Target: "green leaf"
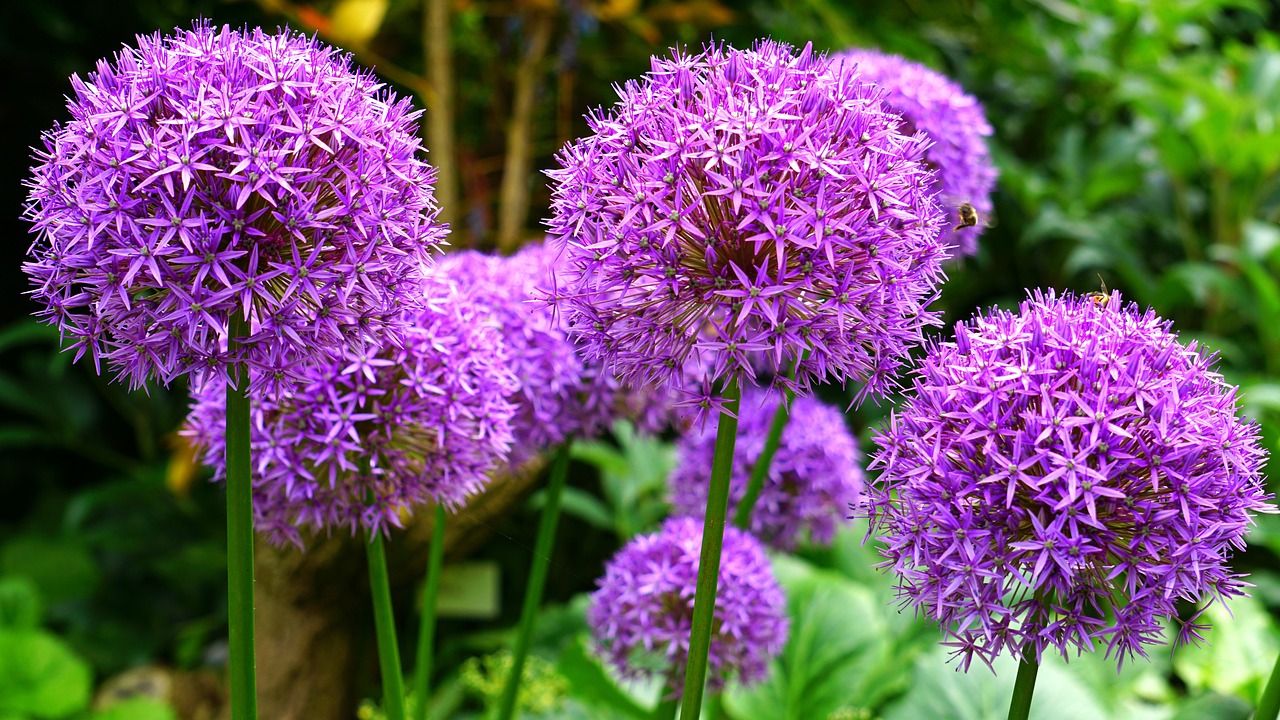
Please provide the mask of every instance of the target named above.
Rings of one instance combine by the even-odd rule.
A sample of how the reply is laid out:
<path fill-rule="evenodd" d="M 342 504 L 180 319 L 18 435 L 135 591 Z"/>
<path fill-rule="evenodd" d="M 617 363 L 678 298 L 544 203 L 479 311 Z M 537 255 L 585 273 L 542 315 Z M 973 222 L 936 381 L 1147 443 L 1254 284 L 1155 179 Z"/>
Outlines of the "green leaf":
<path fill-rule="evenodd" d="M 4 545 L 0 553 L 0 575 L 23 575 L 34 581 L 46 603 L 51 606 L 66 601 L 86 597 L 92 593 L 100 578 L 97 566 L 87 548 L 76 541 L 34 536 L 21 536 Z"/>
<path fill-rule="evenodd" d="M 593 526 L 604 531 L 613 532 L 615 528 L 612 514 L 607 506 L 599 499 L 590 493 L 574 487 L 564 487 L 562 493 L 561 501 L 563 512 L 576 517 Z M 540 509 L 545 503 L 545 491 L 540 491 L 530 499 L 531 508 Z"/>
<path fill-rule="evenodd" d="M 633 718 L 637 720 L 646 720 L 649 713 L 618 687 L 611 679 L 598 660 L 587 653 L 584 642 L 585 635 L 579 635 L 573 642 L 566 646 L 560 655 L 556 666 L 557 672 L 569 681 L 571 696 L 580 702 L 606 714 L 592 716 L 604 718 Z"/>
<path fill-rule="evenodd" d="M 740 720 L 802 720 L 824 718 L 839 707 L 876 707 L 889 695 L 905 688 L 910 657 L 895 651 L 894 636 L 885 617 L 887 608 L 877 600 L 875 593 L 834 571 L 822 570 L 787 555 L 774 557 L 775 572 L 786 591 L 792 623 L 788 643 L 765 682 L 751 689 L 734 688 L 724 696 L 727 714 Z"/>
<path fill-rule="evenodd" d="M 1208 694 L 1196 698 L 1183 705 L 1170 720 L 1202 720 L 1209 718 L 1216 720 L 1247 720 L 1253 715 L 1253 709 L 1250 704 L 1235 696 L 1227 696 L 1216 694 Z"/>
<path fill-rule="evenodd" d="M 960 672 L 954 662 L 948 663 L 945 649 L 939 649 L 918 659 L 910 692 L 884 714 L 884 720 L 985 720 L 1006 717 L 1017 671 L 1017 662 L 1007 656 L 995 661 L 995 675 L 978 662 L 968 673 Z M 1075 677 L 1070 666 L 1055 656 L 1047 656 L 1038 673 L 1030 716 L 1031 720 L 1098 720 L 1110 717 L 1088 688 Z"/>
<path fill-rule="evenodd" d="M 17 630 L 33 630 L 39 627 L 43 613 L 39 592 L 34 583 L 27 577 L 0 577 L 0 629 Z"/>
<path fill-rule="evenodd" d="M 141 697 L 133 697 L 112 705 L 108 708 L 96 712 L 91 716 L 91 720 L 178 720 L 176 713 L 166 704 L 153 698 Z"/>
<path fill-rule="evenodd" d="M 1203 633 L 1205 641 L 1199 645 L 1182 646 L 1173 655 L 1173 669 L 1192 692 L 1211 691 L 1226 695 L 1236 695 L 1250 701 L 1259 696 L 1280 650 L 1280 637 L 1268 614 L 1259 601 L 1250 597 L 1238 597 L 1231 600 L 1229 609 L 1220 603 L 1215 603 L 1206 610 L 1204 618 L 1212 627 Z"/>
<path fill-rule="evenodd" d="M 0 630 L 0 714 L 5 712 L 31 715 L 35 718 L 55 720 L 83 710 L 88 706 L 91 689 L 91 672 L 88 664 L 77 655 L 57 637 L 39 630 Z"/>

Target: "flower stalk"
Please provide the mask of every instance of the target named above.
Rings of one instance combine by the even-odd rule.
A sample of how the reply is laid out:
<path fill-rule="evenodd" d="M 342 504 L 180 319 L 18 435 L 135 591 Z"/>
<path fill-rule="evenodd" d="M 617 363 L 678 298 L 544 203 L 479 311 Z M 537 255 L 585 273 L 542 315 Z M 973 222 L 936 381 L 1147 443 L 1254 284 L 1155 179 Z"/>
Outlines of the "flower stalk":
<path fill-rule="evenodd" d="M 788 388 L 784 402 L 779 403 L 772 418 L 765 444 L 753 468 L 746 491 L 736 510 L 733 522 L 735 526 L 745 530 L 750 530 L 751 512 L 760 496 L 774 457 L 781 443 L 781 438 L 790 417 L 789 410 L 790 404 L 794 399 L 794 392 Z"/>
<path fill-rule="evenodd" d="M 368 530 L 366 546 L 368 559 L 370 586 L 374 612 L 379 663 L 383 689 L 383 707 L 388 720 L 406 720 L 403 678 L 397 640 L 383 535 L 378 530 Z"/>
<path fill-rule="evenodd" d="M 1018 668 L 1008 716 L 1008 720 L 1028 720 L 1038 668 L 1034 649 L 1028 646 L 1023 653 Z"/>
<path fill-rule="evenodd" d="M 253 515 L 250 447 L 250 429 L 249 371 L 244 366 L 233 369 L 231 381 L 226 384 L 226 445 L 225 452 L 227 487 L 227 548 L 229 643 L 229 676 L 232 712 L 232 720 L 257 720 L 254 642 L 254 604 Z M 228 331 L 232 347 L 248 334 L 248 324 L 239 313 L 232 313 Z"/>
<path fill-rule="evenodd" d="M 436 625 L 436 609 L 443 565 L 447 513 L 443 505 L 438 503 L 435 508 L 432 538 L 429 553 L 427 574 L 424 586 L 420 629 L 417 648 L 413 691 L 417 699 L 413 720 L 426 720 L 429 701 L 429 686 L 434 656 L 434 640 Z"/>
<path fill-rule="evenodd" d="M 700 713 L 706 674 L 718 580 L 720 562 L 738 423 L 737 417 L 741 392 L 740 380 L 734 378 L 727 382 L 722 392 L 724 403 L 718 420 L 716 443 L 704 522 L 687 666 L 680 717 L 684 720 L 696 720 Z"/>
<path fill-rule="evenodd" d="M 512 653 L 512 664 L 500 699 L 498 720 L 509 720 L 514 716 L 518 691 L 542 600 L 557 527 L 570 456 L 571 441 L 566 441 L 556 449 L 537 537 L 531 574 L 526 589 L 520 623 Z"/>

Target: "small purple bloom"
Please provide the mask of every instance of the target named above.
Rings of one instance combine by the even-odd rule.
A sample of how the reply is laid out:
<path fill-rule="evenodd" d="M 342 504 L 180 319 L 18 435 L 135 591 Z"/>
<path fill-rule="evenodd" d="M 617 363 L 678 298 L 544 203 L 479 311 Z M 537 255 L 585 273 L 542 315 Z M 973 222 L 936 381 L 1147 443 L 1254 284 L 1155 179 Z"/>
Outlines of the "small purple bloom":
<path fill-rule="evenodd" d="M 490 309 L 501 329 L 511 357 L 511 368 L 521 383 L 517 415 L 513 423 L 516 444 L 510 460 L 516 464 L 569 438 L 591 438 L 609 430 L 617 418 L 635 421 L 642 430 L 655 431 L 664 426 L 668 404 L 660 391 L 628 388 L 599 364 L 583 358 L 566 332 L 561 318 L 555 315 L 544 300 L 556 292 L 556 252 L 544 244 L 530 244 L 512 257 L 491 256 L 472 251 L 447 254 L 439 262 L 439 272 L 462 285 L 471 296 Z"/>
<path fill-rule="evenodd" d="M 426 279 L 426 303 L 416 310 L 399 346 L 386 345 L 373 352 L 349 351 L 341 358 L 304 367 L 302 378 L 291 392 L 253 394 L 251 410 L 255 523 L 277 542 L 289 541 L 302 546 L 301 525 L 318 530 L 345 527 L 376 532 L 402 525 L 403 518 L 421 504 L 433 502 L 455 508 L 487 484 L 489 473 L 505 459 L 512 441 L 513 396 L 520 386 L 512 373 L 501 330 L 490 318 L 486 309 L 461 293 L 440 274 Z M 225 384 L 215 379 L 193 389 L 194 403 L 185 433 L 203 447 L 203 461 L 225 476 Z"/>
<path fill-rule="evenodd" d="M 592 596 L 587 618 L 600 650 L 625 678 L 642 678 L 667 675 L 676 666 L 675 692 L 683 685 L 702 535 L 702 521 L 694 518 L 670 518 L 657 533 L 635 537 L 609 561 L 598 589 Z M 788 627 L 785 598 L 775 578 L 762 545 L 754 537 L 732 526 L 725 530 L 708 665 L 708 683 L 714 689 L 721 689 L 730 677 L 749 685 L 765 678 L 769 663 L 785 646 Z"/>
<path fill-rule="evenodd" d="M 875 440 L 879 446 L 872 463 L 882 474 L 868 489 L 872 529 L 883 535 L 885 564 L 898 574 L 900 599 L 939 623 L 966 669 L 974 656 L 987 663 L 1003 652 L 1088 651 L 1103 643 L 1120 664 L 1161 642 L 1160 618 L 1181 623 L 1176 642 L 1199 639 L 1202 622 L 1179 622 L 1179 604 L 1206 605 L 1240 595 L 1246 583 L 1227 565 L 1234 550 L 1243 549 L 1252 513 L 1273 511 L 1260 474 L 1266 458 L 1255 423 L 1237 418 L 1236 389 L 1213 370 L 1214 356 L 1178 341 L 1168 322 L 1113 295 L 1061 296 L 1036 292 L 1014 313 L 998 310 L 956 326 L 955 342 L 931 342 L 906 403 Z"/>
<path fill-rule="evenodd" d="M 32 172 L 25 215 L 36 235 L 25 267 L 42 320 L 57 326 L 81 357 L 88 353 L 100 372 L 101 359 L 135 388 L 151 377 L 165 384 L 184 374 L 225 379 L 230 366 L 248 366 L 257 388 L 289 385 L 304 363 L 380 340 L 418 291 L 416 279 L 444 234 L 430 188 L 435 172 L 421 159 L 415 112 L 407 99 L 398 99 L 366 71 L 354 69 L 348 56 L 298 33 L 230 30 L 202 23 L 169 36 L 142 37 L 84 78 L 72 77 L 71 121 L 46 132 Z M 249 332 L 228 342 L 232 317 L 248 320 Z"/>
<path fill-rule="evenodd" d="M 931 190 L 939 193 L 946 209 L 951 210 L 966 202 L 975 208 L 980 220 L 975 226 L 960 228 L 957 216 L 950 217 L 941 240 L 960 256 L 970 256 L 977 252 L 977 242 L 985 227 L 983 220 L 992 212 L 991 196 L 998 174 L 989 155 L 986 140 L 993 132 L 980 103 L 954 81 L 922 64 L 868 49 L 854 49 L 833 55 L 832 62 L 858 74 L 863 81 L 875 83 L 888 92 L 883 103 L 903 115 L 908 131 L 924 131 L 933 142 L 925 156 L 926 163 L 936 168 L 936 178 Z"/>
<path fill-rule="evenodd" d="M 565 147 L 553 172 L 553 210 L 549 232 L 564 249 L 559 306 L 589 356 L 600 358 L 627 381 L 697 388 L 702 378 L 686 379 L 687 367 L 705 367 L 710 385 L 754 378 L 759 367 L 784 378 L 799 361 L 795 384 L 802 392 L 826 377 L 864 382 L 859 398 L 888 391 L 909 347 L 921 342 L 922 328 L 937 321 L 926 308 L 935 297 L 945 250 L 938 238 L 943 219 L 931 189 L 933 178 L 923 159 L 929 142 L 923 134 L 903 135 L 900 118 L 881 103 L 882 91 L 848 73 L 840 73 L 807 46 L 798 53 L 785 44 L 764 41 L 745 51 L 715 45 L 696 55 L 675 51 L 670 59 L 653 58 L 650 73 L 619 88 L 620 102 L 587 118 L 592 134 Z"/>
<path fill-rule="evenodd" d="M 790 415 L 761 492 L 751 514 L 751 533 L 779 550 L 789 550 L 806 537 L 814 543 L 830 543 L 838 520 L 843 519 L 849 506 L 858 504 L 865 482 L 856 441 L 847 428 L 842 413 L 812 397 L 793 399 L 788 410 Z M 677 444 L 678 463 L 670 478 L 672 502 L 675 514 L 700 516 L 705 510 L 715 443 L 715 428 L 695 425 Z M 763 450 L 780 397 L 757 388 L 745 390 L 738 414 L 739 424 L 731 481 L 729 514 L 732 518 Z"/>

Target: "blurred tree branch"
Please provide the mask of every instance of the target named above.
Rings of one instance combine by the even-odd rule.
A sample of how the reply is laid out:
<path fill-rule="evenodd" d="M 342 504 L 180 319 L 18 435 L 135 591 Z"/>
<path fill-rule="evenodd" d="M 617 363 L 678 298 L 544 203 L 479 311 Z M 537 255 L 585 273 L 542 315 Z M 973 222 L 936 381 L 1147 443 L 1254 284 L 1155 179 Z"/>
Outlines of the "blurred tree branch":
<path fill-rule="evenodd" d="M 449 0 L 424 0 L 422 38 L 424 46 L 424 62 L 429 88 L 435 88 L 433 102 L 429 103 L 426 119 L 426 134 L 431 163 L 438 169 L 435 194 L 441 209 L 440 220 L 449 223 L 454 231 L 461 216 L 458 192 L 458 183 L 454 126 L 455 121 L 452 50 L 450 43 L 450 31 Z"/>
<path fill-rule="evenodd" d="M 502 182 L 499 199 L 498 248 L 507 254 L 518 247 L 529 205 L 529 187 L 532 158 L 531 148 L 532 118 L 537 85 L 540 78 L 541 63 L 547 52 L 554 24 L 552 13 L 534 11 L 527 16 L 528 30 L 528 47 L 515 75 L 513 104 L 507 127 L 507 144 Z"/>

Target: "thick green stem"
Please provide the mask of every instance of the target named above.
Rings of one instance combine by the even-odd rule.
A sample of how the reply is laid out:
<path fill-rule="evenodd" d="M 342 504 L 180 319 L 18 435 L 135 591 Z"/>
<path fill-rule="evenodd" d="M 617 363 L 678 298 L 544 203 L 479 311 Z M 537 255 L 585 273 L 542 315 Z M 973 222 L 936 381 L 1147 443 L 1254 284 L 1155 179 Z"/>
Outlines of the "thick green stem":
<path fill-rule="evenodd" d="M 764 447 L 753 468 L 747 489 L 735 512 L 734 525 L 745 530 L 749 529 L 751 512 L 761 493 L 773 459 L 779 447 L 783 432 L 789 420 L 789 404 L 794 398 L 794 393 L 787 389 L 785 402 L 780 402 L 773 416 Z"/>
<path fill-rule="evenodd" d="M 712 629 L 724 530 L 726 520 L 730 480 L 737 433 L 739 404 L 741 385 L 735 378 L 723 390 L 724 408 L 719 417 L 704 523 L 686 674 L 680 717 L 684 720 L 697 720 L 700 714 L 705 681 L 708 655 Z"/>
<path fill-rule="evenodd" d="M 1254 720 L 1275 720 L 1280 714 L 1280 658 L 1278 656 L 1274 669 L 1261 697 Z"/>
<path fill-rule="evenodd" d="M 248 370 L 244 367 L 235 367 L 226 388 L 226 429 L 227 531 L 229 649 L 228 667 L 232 720 L 257 720 L 254 642 L 254 584 L 252 488 L 250 449 L 250 403 L 248 391 Z M 248 323 L 233 312 L 229 330 L 229 344 L 234 348 L 239 338 L 248 335 Z"/>
<path fill-rule="evenodd" d="M 423 603 L 417 651 L 413 691 L 416 698 L 414 720 L 426 720 L 430 696 L 429 686 L 434 654 L 434 640 L 436 624 L 436 606 L 439 593 L 443 563 L 447 515 L 443 505 L 436 504 L 432 539 L 429 551 L 428 567 L 423 594 Z"/>
<path fill-rule="evenodd" d="M 1008 716 L 1008 720 L 1028 720 L 1038 668 L 1034 649 L 1028 647 L 1024 649 L 1017 673 Z"/>
<path fill-rule="evenodd" d="M 368 560 L 371 595 L 373 603 L 379 663 L 383 689 L 383 708 L 388 720 L 406 720 L 402 672 L 397 640 L 384 542 L 381 532 L 369 532 L 366 544 Z"/>
<path fill-rule="evenodd" d="M 570 442 L 566 441 L 556 451 L 550 476 L 535 545 L 535 553 L 523 605 L 521 619 L 512 653 L 512 665 L 500 699 L 498 720 L 510 720 L 514 715 L 517 696 L 524 666 L 532 640 L 538 613 L 542 600 L 559 517 L 563 491 L 566 481 L 570 455 Z"/>

